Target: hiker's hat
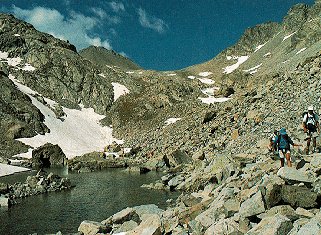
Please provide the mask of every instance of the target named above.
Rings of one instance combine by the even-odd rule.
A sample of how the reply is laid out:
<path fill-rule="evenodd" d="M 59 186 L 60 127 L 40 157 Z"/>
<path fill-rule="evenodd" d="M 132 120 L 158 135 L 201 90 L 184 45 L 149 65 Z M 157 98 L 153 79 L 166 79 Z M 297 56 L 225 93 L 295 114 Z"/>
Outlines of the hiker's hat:
<path fill-rule="evenodd" d="M 311 104 L 308 108 L 308 111 L 313 111 L 314 109 L 314 108 Z"/>
<path fill-rule="evenodd" d="M 283 135 L 287 134 L 286 133 L 286 129 L 285 128 L 281 128 L 280 130 L 280 134 Z"/>

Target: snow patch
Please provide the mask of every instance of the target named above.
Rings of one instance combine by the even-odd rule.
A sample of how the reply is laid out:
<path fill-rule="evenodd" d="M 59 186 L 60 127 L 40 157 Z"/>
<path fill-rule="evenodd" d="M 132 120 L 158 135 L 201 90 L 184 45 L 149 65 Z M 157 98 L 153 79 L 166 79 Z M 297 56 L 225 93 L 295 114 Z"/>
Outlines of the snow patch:
<path fill-rule="evenodd" d="M 282 41 L 282 42 L 294 35 L 296 32 L 293 33 L 284 37 Z"/>
<path fill-rule="evenodd" d="M 235 70 L 250 57 L 248 56 L 242 56 L 238 57 L 234 57 L 238 59 L 237 63 L 234 64 L 226 67 L 224 68 L 222 69 L 224 69 L 223 73 L 228 74 L 232 73 Z"/>
<path fill-rule="evenodd" d="M 299 50 L 296 54 L 296 55 L 299 54 L 307 49 L 308 48 L 303 48 Z"/>
<path fill-rule="evenodd" d="M 30 171 L 30 169 L 22 167 L 14 166 L 0 163 L 0 177 L 3 176 L 10 175 L 18 172 L 29 171 Z"/>
<path fill-rule="evenodd" d="M 266 45 L 266 43 L 263 43 L 265 44 L 259 45 L 257 46 L 254 52 L 255 53 L 256 52 Z"/>
<path fill-rule="evenodd" d="M 14 67 L 20 64 L 22 60 L 20 57 L 15 57 L 17 58 L 7 58 L 7 62 L 9 66 L 13 66 Z"/>
<path fill-rule="evenodd" d="M 50 133 L 46 133 L 45 135 L 38 135 L 31 138 L 26 138 L 16 139 L 34 148 L 40 147 L 46 143 L 58 144 L 69 159 L 87 153 L 95 151 L 103 151 L 104 147 L 114 142 L 122 144 L 123 140 L 118 140 L 112 137 L 112 129 L 108 127 L 102 127 L 98 122 L 106 116 L 100 115 L 94 112 L 93 108 L 83 108 L 79 110 L 70 109 L 62 107 L 65 114 L 63 117 L 64 120 L 58 119 L 53 111 L 47 106 L 42 103 L 32 96 L 36 92 L 25 86 L 19 83 L 12 75 L 8 77 L 14 82 L 18 89 L 28 95 L 32 101 L 33 105 L 35 105 L 45 117 L 44 124 L 50 129 Z M 17 156 L 26 157 L 31 158 L 32 149 L 27 153 L 16 155 Z M 50 102 L 53 104 L 56 102 L 52 101 Z"/>
<path fill-rule="evenodd" d="M 193 76 L 188 76 L 189 79 L 195 79 L 197 77 Z"/>
<path fill-rule="evenodd" d="M 267 57 L 271 55 L 271 52 L 269 52 L 265 54 L 264 53 L 263 57 Z"/>
<path fill-rule="evenodd" d="M 120 96 L 130 93 L 130 92 L 124 85 L 117 83 L 112 83 L 114 90 L 114 101 L 116 101 Z"/>
<path fill-rule="evenodd" d="M 98 74 L 98 75 L 104 78 L 106 78 L 106 76 L 102 73 Z"/>
<path fill-rule="evenodd" d="M 139 74 L 143 74 L 143 72 L 139 72 Z"/>
<path fill-rule="evenodd" d="M 219 87 L 211 87 L 213 88 L 209 88 L 201 89 L 201 91 L 202 93 L 209 96 L 213 96 L 215 92 L 215 91 L 219 90 Z"/>
<path fill-rule="evenodd" d="M 200 75 L 198 76 L 205 77 L 206 77 L 213 74 L 212 72 L 202 72 L 198 74 Z"/>
<path fill-rule="evenodd" d="M 180 118 L 170 118 L 165 121 L 165 126 L 167 126 L 176 122 L 182 119 Z"/>
<path fill-rule="evenodd" d="M 176 76 L 178 74 L 172 73 L 168 74 L 166 75 L 168 76 Z"/>
<path fill-rule="evenodd" d="M 24 67 L 23 66 L 22 70 L 27 71 L 34 71 L 36 68 L 31 65 L 26 63 Z"/>
<path fill-rule="evenodd" d="M 247 73 L 253 74 L 257 72 L 258 71 L 258 67 L 259 69 L 262 65 L 262 63 L 258 65 L 247 70 L 242 70 L 245 72 L 249 72 Z"/>
<path fill-rule="evenodd" d="M 203 98 L 199 97 L 198 99 L 199 99 L 204 103 L 209 104 L 218 103 L 216 102 L 222 103 L 220 102 L 225 102 L 231 99 L 232 98 L 223 97 L 219 98 L 211 97 Z"/>
<path fill-rule="evenodd" d="M 22 35 L 18 34 L 14 34 L 15 37 L 20 37 Z"/>
<path fill-rule="evenodd" d="M 210 85 L 215 83 L 216 82 L 211 79 L 205 78 L 198 78 L 198 79 L 201 83 L 208 84 Z"/>
<path fill-rule="evenodd" d="M 130 71 L 125 72 L 128 74 L 134 74 L 136 72 Z"/>
<path fill-rule="evenodd" d="M 7 59 L 8 57 L 8 53 L 6 52 L 4 52 L 0 51 L 0 59 Z"/>

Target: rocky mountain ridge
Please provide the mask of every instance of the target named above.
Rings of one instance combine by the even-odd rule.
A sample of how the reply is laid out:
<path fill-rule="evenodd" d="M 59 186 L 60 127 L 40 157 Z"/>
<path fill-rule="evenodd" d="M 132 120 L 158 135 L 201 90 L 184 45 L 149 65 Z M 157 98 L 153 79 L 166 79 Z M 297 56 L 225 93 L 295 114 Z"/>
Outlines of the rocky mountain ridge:
<path fill-rule="evenodd" d="M 128 58 L 121 55 L 112 50 L 108 50 L 102 47 L 90 46 L 90 47 L 80 50 L 79 53 L 80 55 L 101 67 L 107 66 L 111 67 L 115 66 L 120 68 L 124 70 L 136 70 L 143 69 L 138 65 L 136 64 Z"/>

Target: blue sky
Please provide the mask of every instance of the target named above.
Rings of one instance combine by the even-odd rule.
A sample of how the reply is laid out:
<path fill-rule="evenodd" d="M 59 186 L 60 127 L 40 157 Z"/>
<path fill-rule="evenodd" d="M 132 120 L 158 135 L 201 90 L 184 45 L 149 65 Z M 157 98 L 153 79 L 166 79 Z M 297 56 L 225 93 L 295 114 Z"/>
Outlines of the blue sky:
<path fill-rule="evenodd" d="M 1 11 L 14 14 L 15 16 L 32 24 L 39 30 L 69 41 L 76 46 L 78 50 L 88 47 L 89 45 L 104 46 L 128 57 L 146 69 L 165 70 L 175 70 L 210 60 L 227 47 L 236 43 L 246 28 L 269 21 L 281 22 L 290 7 L 297 3 L 313 4 L 314 0 L 94 0 L 61 0 L 57 1 L 51 0 L 1 0 Z"/>

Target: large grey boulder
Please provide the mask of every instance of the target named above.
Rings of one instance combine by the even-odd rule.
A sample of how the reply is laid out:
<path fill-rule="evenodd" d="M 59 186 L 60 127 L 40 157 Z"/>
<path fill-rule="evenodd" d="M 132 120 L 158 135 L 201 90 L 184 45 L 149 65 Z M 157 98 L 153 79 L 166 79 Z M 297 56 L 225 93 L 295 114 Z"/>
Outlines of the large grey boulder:
<path fill-rule="evenodd" d="M 260 188 L 261 191 L 267 208 L 270 208 L 278 204 L 281 200 L 282 199 L 281 194 L 282 185 L 286 184 L 285 183 L 281 178 L 275 175 L 268 175 L 270 176 L 266 176 L 261 180 L 263 181 L 259 188 Z"/>
<path fill-rule="evenodd" d="M 240 235 L 244 234 L 239 230 L 239 224 L 232 219 L 230 218 L 226 218 L 228 219 L 222 219 L 217 222 L 211 226 L 205 231 L 204 235 L 222 234 L 231 235 Z"/>
<path fill-rule="evenodd" d="M 107 226 L 97 222 L 85 220 L 85 221 L 82 222 L 78 228 L 78 231 L 82 233 L 84 234 L 82 235 L 95 235 L 98 233 L 107 233 L 111 231 L 111 228 Z"/>
<path fill-rule="evenodd" d="M 105 220 L 101 222 L 101 223 L 105 225 L 110 224 L 122 224 L 127 221 L 134 221 L 138 223 L 142 222 L 141 221 L 138 215 L 134 209 L 128 207 L 118 212 L 112 216 Z"/>
<path fill-rule="evenodd" d="M 309 176 L 303 172 L 295 169 L 296 168 L 290 167 L 283 167 L 278 170 L 277 175 L 286 181 L 292 184 L 295 183 L 304 183 L 311 184 L 313 183 L 315 179 Z"/>
<path fill-rule="evenodd" d="M 291 206 L 287 205 L 280 205 L 278 206 L 273 207 L 264 213 L 258 216 L 260 218 L 272 217 L 276 215 L 282 215 L 288 218 L 292 221 L 298 220 L 299 216 L 296 212 Z"/>
<path fill-rule="evenodd" d="M 50 143 L 46 143 L 46 144 L 32 151 L 32 162 L 33 166 L 47 167 L 54 166 L 63 166 L 67 164 L 67 160 L 66 156 L 62 150 L 58 145 L 54 145 Z"/>
<path fill-rule="evenodd" d="M 258 224 L 253 228 L 246 233 L 246 235 L 282 235 L 286 234 L 291 230 L 293 226 L 291 220 L 286 217 L 278 214 L 272 217 L 267 217 L 265 218 Z"/>
<path fill-rule="evenodd" d="M 317 235 L 321 234 L 321 213 L 320 213 L 313 218 L 307 223 L 301 227 L 297 234 L 298 235 Z"/>
<path fill-rule="evenodd" d="M 287 203 L 294 207 L 311 208 L 317 205 L 317 197 L 318 197 L 317 193 L 311 191 L 310 189 L 302 187 L 289 185 L 284 185 L 281 192 L 282 196 L 282 200 L 286 203 Z"/>
<path fill-rule="evenodd" d="M 137 214 L 141 220 L 144 220 L 152 214 L 162 215 L 160 214 L 165 210 L 160 209 L 157 205 L 153 204 L 148 204 L 150 205 L 144 205 L 133 207 L 133 209 Z"/>
<path fill-rule="evenodd" d="M 159 215 L 154 214 L 152 215 L 151 215 L 145 220 L 141 222 L 139 226 L 138 226 L 133 230 L 125 234 L 129 235 L 135 235 L 139 234 L 154 235 L 160 235 L 162 234 L 161 225 L 161 220 Z"/>
<path fill-rule="evenodd" d="M 257 215 L 265 211 L 265 207 L 262 195 L 260 191 L 257 192 L 257 193 L 250 198 L 245 201 L 241 204 L 240 210 L 239 212 L 242 217 L 248 217 L 252 216 Z"/>

